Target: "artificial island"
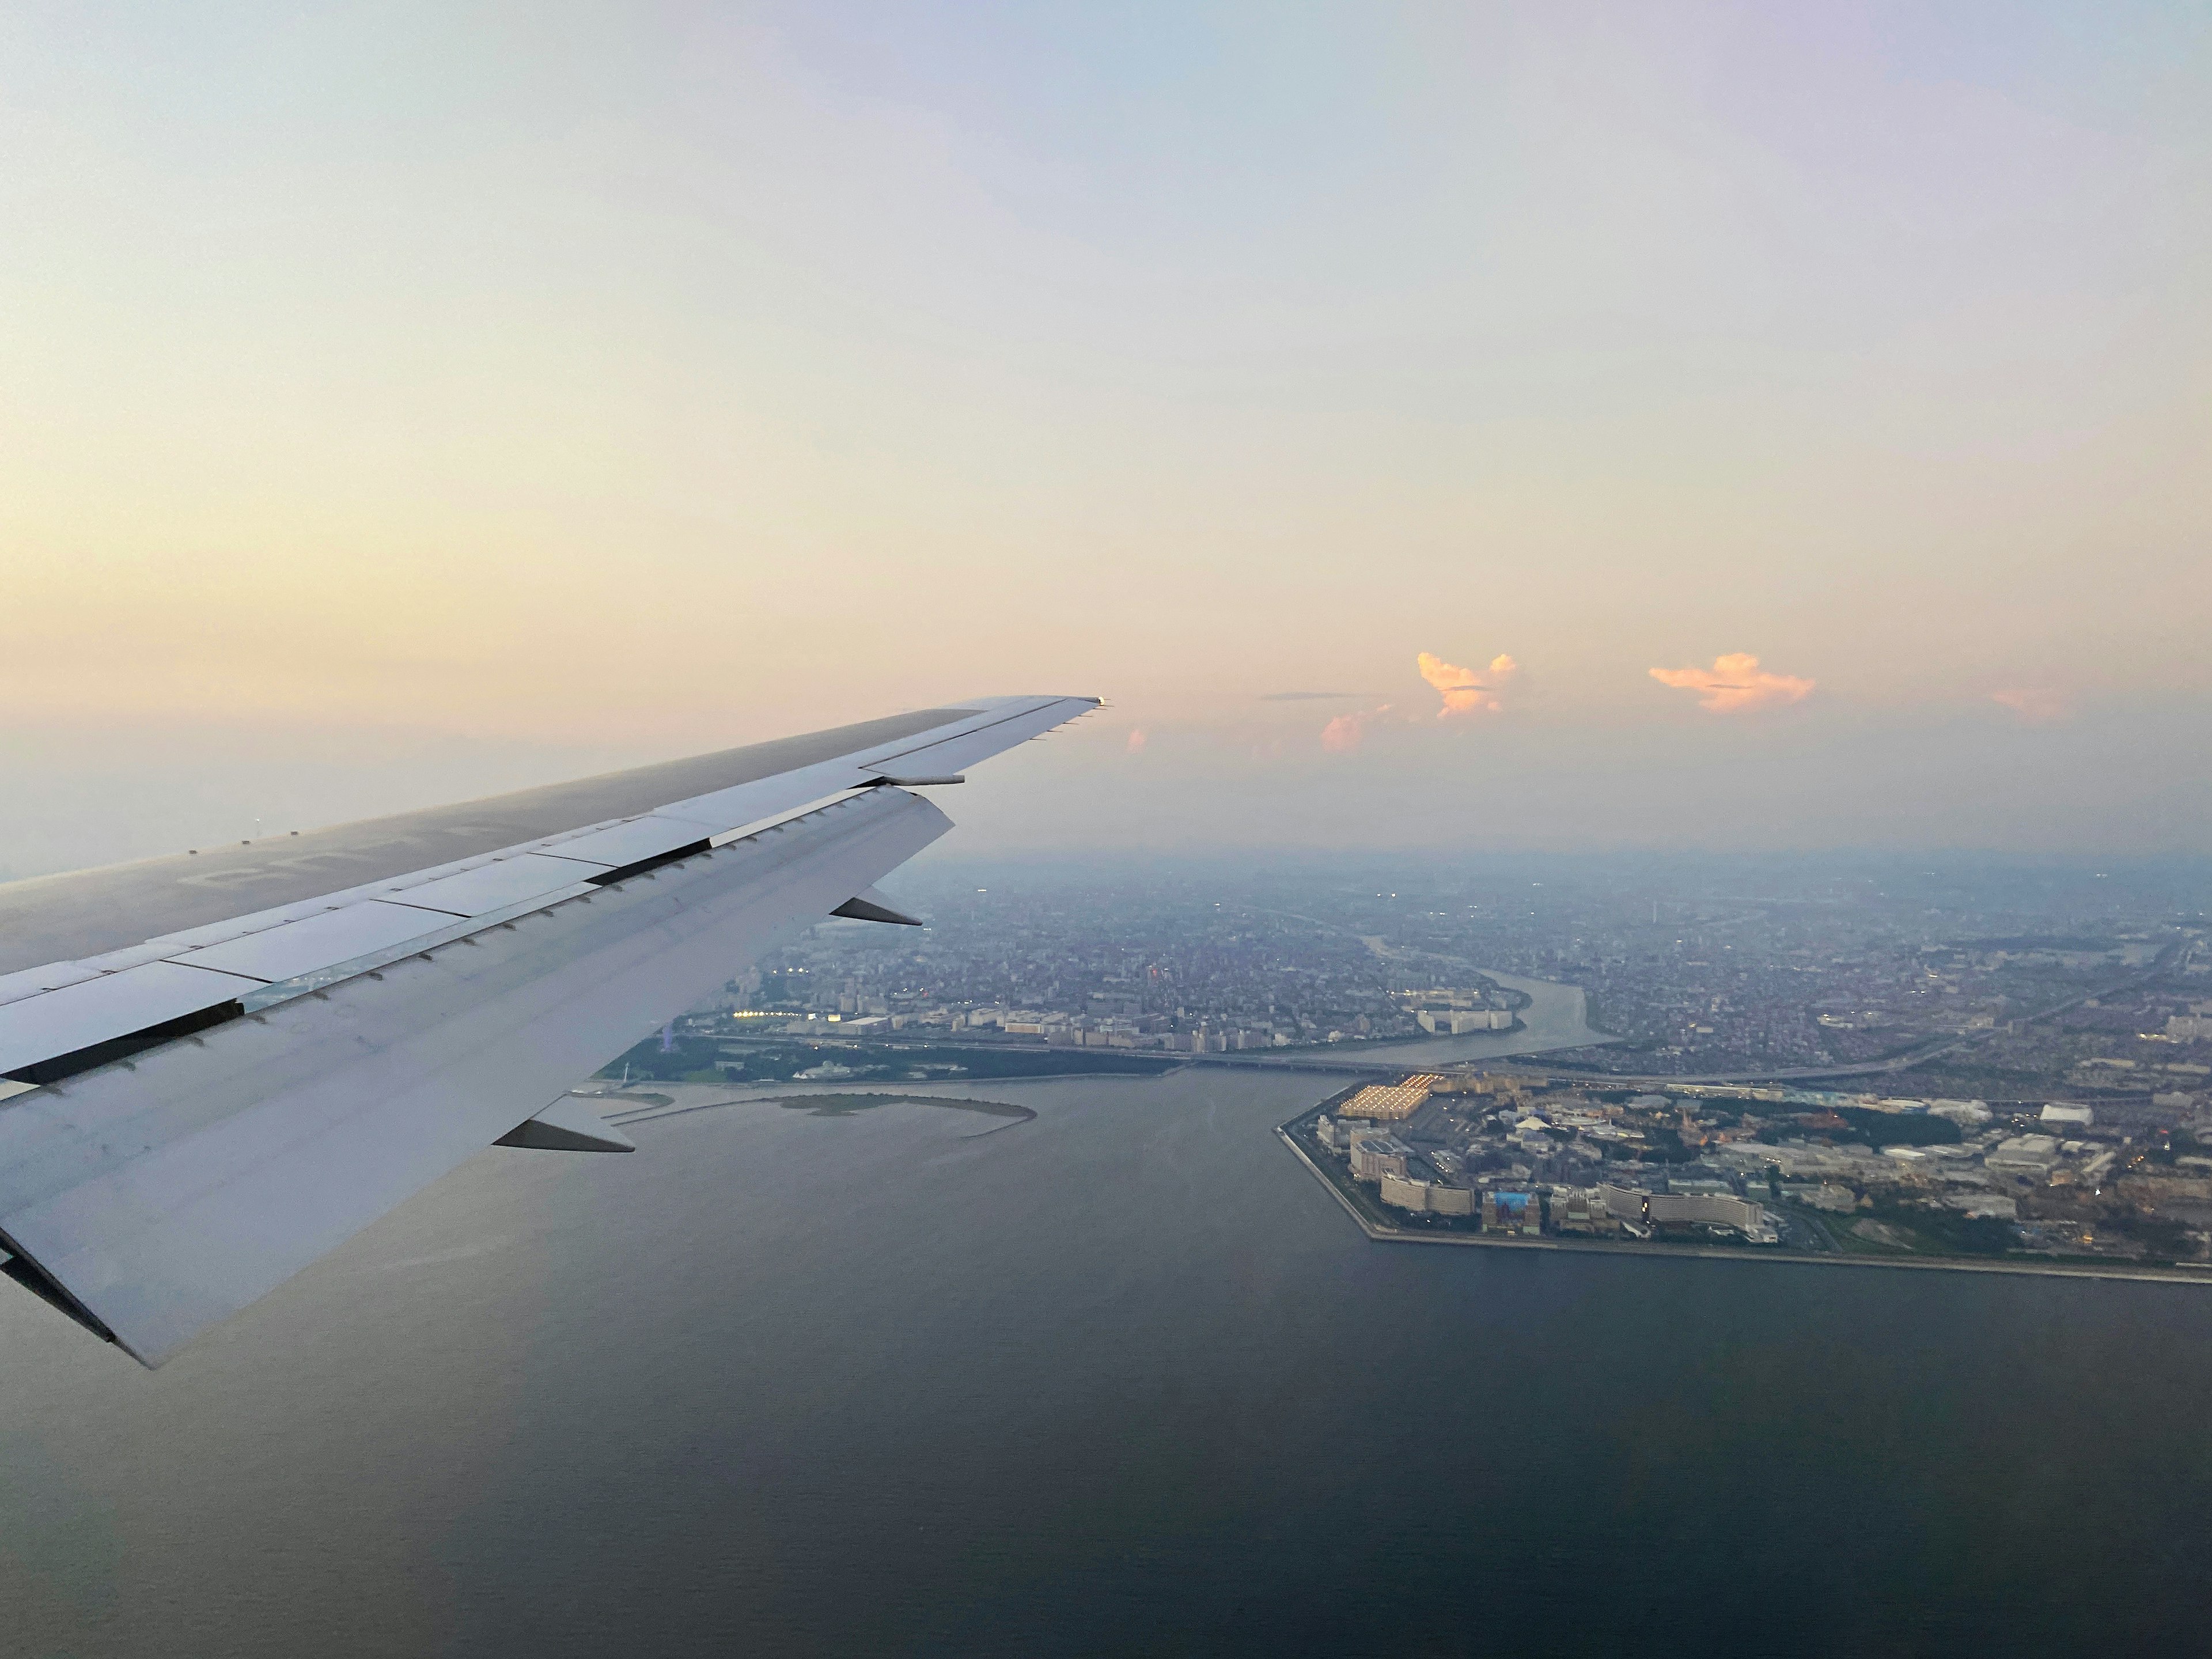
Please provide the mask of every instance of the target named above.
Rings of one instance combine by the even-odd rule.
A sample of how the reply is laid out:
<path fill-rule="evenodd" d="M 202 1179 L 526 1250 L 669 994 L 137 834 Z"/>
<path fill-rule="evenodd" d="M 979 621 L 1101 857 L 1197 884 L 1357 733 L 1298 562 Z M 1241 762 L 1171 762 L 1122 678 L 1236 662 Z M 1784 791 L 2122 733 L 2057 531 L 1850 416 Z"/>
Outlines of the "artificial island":
<path fill-rule="evenodd" d="M 2212 1198 L 2212 1146 L 2200 1146 L 2191 1126 L 2102 1122 L 2088 1104 L 1899 1097 L 1755 1085 L 1675 1085 L 1662 1092 L 1522 1068 L 1424 1072 L 1345 1087 L 1281 1127 L 1281 1138 L 1375 1239 L 1760 1255 L 1771 1258 L 2212 1279 L 2200 1218 Z"/>

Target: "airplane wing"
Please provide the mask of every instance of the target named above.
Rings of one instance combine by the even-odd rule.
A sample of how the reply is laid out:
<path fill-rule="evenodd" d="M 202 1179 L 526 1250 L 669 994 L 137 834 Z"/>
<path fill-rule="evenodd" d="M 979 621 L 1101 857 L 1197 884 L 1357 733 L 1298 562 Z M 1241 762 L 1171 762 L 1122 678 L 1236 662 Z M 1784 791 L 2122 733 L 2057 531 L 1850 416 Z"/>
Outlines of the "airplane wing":
<path fill-rule="evenodd" d="M 770 950 L 833 913 L 902 922 L 872 885 L 951 826 L 914 787 L 957 781 L 962 769 L 1091 711 L 1096 698 L 1030 696 L 976 701 L 445 808 L 0 886 L 0 1245 L 8 1274 L 151 1367 L 489 1145 L 627 1150 L 621 1134 L 562 1102 L 572 1085 Z"/>

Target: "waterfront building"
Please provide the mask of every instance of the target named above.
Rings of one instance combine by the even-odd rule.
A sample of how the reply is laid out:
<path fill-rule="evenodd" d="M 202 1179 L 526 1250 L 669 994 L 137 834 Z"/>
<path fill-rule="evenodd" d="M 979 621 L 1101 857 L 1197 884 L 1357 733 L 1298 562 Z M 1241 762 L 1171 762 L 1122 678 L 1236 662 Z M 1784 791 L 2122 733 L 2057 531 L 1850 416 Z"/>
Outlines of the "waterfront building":
<path fill-rule="evenodd" d="M 1426 1212 L 1430 1207 L 1431 1183 L 1425 1180 L 1386 1172 L 1381 1178 L 1379 1196 L 1382 1203 L 1415 1212 Z"/>
<path fill-rule="evenodd" d="M 1481 1222 L 1482 1231 L 1533 1237 L 1541 1232 L 1540 1201 L 1535 1194 L 1523 1191 L 1492 1191 L 1484 1195 Z"/>
<path fill-rule="evenodd" d="M 1472 988 L 1436 988 L 1425 990 L 1411 990 L 1398 994 L 1400 997 L 1419 1007 L 1432 1010 L 1486 1010 L 1490 1006 L 1490 994 L 1480 987 Z"/>
<path fill-rule="evenodd" d="M 1767 1231 L 1762 1206 L 1735 1196 L 1709 1193 L 1672 1193 L 1651 1195 L 1647 1201 L 1647 1217 L 1655 1224 L 1705 1224 L 1731 1229 L 1752 1237 Z"/>
<path fill-rule="evenodd" d="M 1609 1217 L 1614 1219 L 1639 1224 L 1644 1220 L 1647 1194 L 1640 1191 L 1608 1183 L 1601 1183 L 1596 1191 Z"/>
<path fill-rule="evenodd" d="M 1565 1233 L 1601 1234 L 1614 1232 L 1616 1225 L 1600 1188 L 1556 1187 L 1552 1194 L 1552 1216 L 1555 1230 Z"/>
<path fill-rule="evenodd" d="M 1511 1029 L 1514 1015 L 1508 1010 L 1440 1008 L 1424 1008 L 1417 1010 L 1414 1016 L 1418 1026 L 1431 1034 L 1455 1036 L 1476 1031 Z"/>
<path fill-rule="evenodd" d="M 1412 1150 L 1388 1135 L 1362 1137 L 1355 1140 L 1351 1149 L 1351 1168 L 1356 1181 L 1379 1181 L 1388 1175 L 1403 1179 L 1408 1173 L 1407 1161 Z"/>
<path fill-rule="evenodd" d="M 1471 1189 L 1435 1182 L 1430 1185 L 1428 1194 L 1429 1209 L 1434 1213 L 1450 1216 L 1473 1216 L 1474 1194 Z"/>

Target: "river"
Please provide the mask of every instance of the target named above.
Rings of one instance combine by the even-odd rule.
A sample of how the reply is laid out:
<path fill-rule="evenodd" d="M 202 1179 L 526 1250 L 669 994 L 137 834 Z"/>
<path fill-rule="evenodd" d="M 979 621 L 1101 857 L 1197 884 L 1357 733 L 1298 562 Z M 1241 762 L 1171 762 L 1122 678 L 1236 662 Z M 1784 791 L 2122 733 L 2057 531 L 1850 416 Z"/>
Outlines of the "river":
<path fill-rule="evenodd" d="M 1527 994 L 1530 1004 L 1518 1012 L 1521 1028 L 1508 1031 L 1426 1038 L 1358 1048 L 1358 1055 L 1415 1065 L 1493 1059 L 1609 1042 L 1617 1040 L 1588 1025 L 1586 997 L 1582 987 L 1481 969 L 1483 976 L 1506 988 Z"/>

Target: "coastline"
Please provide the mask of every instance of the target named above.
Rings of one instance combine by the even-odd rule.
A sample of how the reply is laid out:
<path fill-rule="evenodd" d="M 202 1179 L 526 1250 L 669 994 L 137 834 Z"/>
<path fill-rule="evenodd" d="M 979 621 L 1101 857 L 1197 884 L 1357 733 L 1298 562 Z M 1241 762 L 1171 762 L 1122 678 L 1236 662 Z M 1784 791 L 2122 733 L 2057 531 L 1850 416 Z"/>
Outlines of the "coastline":
<path fill-rule="evenodd" d="M 1311 1107 L 1276 1126 L 1273 1134 L 1353 1220 L 1371 1243 L 1764 1263 L 2133 1281 L 2198 1286 L 2212 1285 L 2212 1271 L 2017 1261 L 1978 1261 L 1960 1257 L 1894 1257 L 1783 1251 L 1761 1248 L 1706 1246 L 1654 1242 L 1624 1243 L 1593 1239 L 1536 1238 L 1413 1231 L 1376 1224 L 1347 1197 L 1335 1180 L 1316 1164 L 1290 1133 L 1291 1125 L 1312 1114 Z"/>

